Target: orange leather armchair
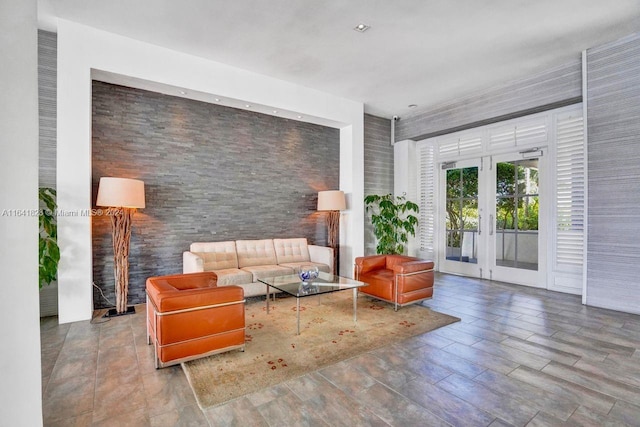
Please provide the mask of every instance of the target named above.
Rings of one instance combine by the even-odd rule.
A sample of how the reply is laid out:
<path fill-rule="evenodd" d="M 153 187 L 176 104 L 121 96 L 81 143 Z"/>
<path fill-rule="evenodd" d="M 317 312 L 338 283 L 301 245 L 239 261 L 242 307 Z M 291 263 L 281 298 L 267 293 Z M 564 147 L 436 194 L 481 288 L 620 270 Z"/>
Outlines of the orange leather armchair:
<path fill-rule="evenodd" d="M 217 287 L 217 277 L 215 273 L 205 272 L 154 277 L 148 278 L 146 284 L 147 306 L 147 330 L 148 342 L 154 344 L 155 350 L 156 368 L 164 367 L 206 356 L 236 349 L 244 350 L 245 343 L 244 290 L 238 286 L 229 286 Z"/>
<path fill-rule="evenodd" d="M 369 285 L 361 287 L 359 291 L 381 300 L 394 303 L 394 310 L 398 311 L 398 306 L 403 306 L 431 298 L 433 293 L 434 272 L 433 274 L 434 262 L 423 260 L 418 258 L 400 255 L 377 255 L 356 258 L 354 278 Z"/>

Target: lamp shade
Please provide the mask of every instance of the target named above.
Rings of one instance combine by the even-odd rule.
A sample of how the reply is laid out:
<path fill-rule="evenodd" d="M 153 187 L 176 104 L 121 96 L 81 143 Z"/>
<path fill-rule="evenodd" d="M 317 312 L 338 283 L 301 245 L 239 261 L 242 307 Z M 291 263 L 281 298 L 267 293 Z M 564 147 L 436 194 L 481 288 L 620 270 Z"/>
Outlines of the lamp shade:
<path fill-rule="evenodd" d="M 336 211 L 345 210 L 346 208 L 345 196 L 343 191 L 335 190 L 331 190 L 327 191 L 320 191 L 318 194 L 318 200 L 317 211 Z"/>
<path fill-rule="evenodd" d="M 124 207 L 129 208 L 145 208 L 145 203 L 144 182 L 140 180 L 124 178 L 106 177 L 100 178 L 96 206 Z"/>

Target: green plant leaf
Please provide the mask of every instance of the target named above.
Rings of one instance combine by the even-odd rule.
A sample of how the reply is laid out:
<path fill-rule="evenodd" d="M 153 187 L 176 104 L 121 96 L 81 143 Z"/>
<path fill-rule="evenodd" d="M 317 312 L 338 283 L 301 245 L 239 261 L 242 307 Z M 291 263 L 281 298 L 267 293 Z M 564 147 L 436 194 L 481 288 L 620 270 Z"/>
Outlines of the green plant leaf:
<path fill-rule="evenodd" d="M 39 289 L 57 279 L 58 264 L 60 259 L 60 251 L 57 242 L 57 219 L 55 214 L 57 209 L 56 198 L 56 193 L 55 189 L 43 187 L 38 192 L 40 204 L 39 227 Z"/>
<path fill-rule="evenodd" d="M 415 236 L 415 228 L 418 223 L 418 218 L 410 214 L 406 215 L 407 212 L 418 212 L 418 206 L 414 203 L 406 200 L 406 195 L 396 196 L 395 197 L 391 194 L 379 195 L 367 195 L 364 199 L 367 212 L 372 211 L 370 218 L 374 234 L 377 240 L 376 250 L 378 254 L 400 254 L 404 252 L 404 244 L 408 242 L 408 234 Z"/>

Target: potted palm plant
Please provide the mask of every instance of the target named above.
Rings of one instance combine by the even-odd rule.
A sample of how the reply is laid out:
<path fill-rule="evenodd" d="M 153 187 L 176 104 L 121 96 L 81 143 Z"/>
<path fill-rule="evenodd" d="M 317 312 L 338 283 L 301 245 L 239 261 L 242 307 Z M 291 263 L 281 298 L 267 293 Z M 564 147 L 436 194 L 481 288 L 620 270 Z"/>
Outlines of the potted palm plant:
<path fill-rule="evenodd" d="M 405 193 L 401 196 L 393 196 L 392 194 L 378 195 L 372 195 L 368 195 L 364 198 L 366 213 L 371 212 L 371 220 L 375 237 L 377 241 L 377 245 L 376 250 L 378 254 L 403 254 L 405 246 L 408 241 L 408 235 L 415 236 L 415 229 L 418 223 L 418 218 L 410 212 L 418 213 L 419 209 L 418 205 L 406 199 Z"/>
<path fill-rule="evenodd" d="M 57 279 L 58 265 L 60 257 L 60 251 L 57 242 L 57 229 L 56 212 L 57 206 L 55 189 L 42 186 L 39 190 L 40 209 L 39 214 L 39 287 L 41 291 L 40 300 L 40 316 L 57 315 L 57 287 L 53 286 L 47 286 L 44 290 L 43 288 L 47 285 L 55 284 Z"/>

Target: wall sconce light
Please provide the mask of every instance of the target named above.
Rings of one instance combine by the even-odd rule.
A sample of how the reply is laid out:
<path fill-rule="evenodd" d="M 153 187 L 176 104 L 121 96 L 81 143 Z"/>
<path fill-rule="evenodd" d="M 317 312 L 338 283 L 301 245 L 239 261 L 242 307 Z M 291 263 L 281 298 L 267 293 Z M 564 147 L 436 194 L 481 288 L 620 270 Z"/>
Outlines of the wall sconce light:
<path fill-rule="evenodd" d="M 98 206 L 110 207 L 108 213 L 110 217 L 112 226 L 112 236 L 114 255 L 114 269 L 116 308 L 110 310 L 104 317 L 109 317 L 135 313 L 135 307 L 127 307 L 129 270 L 129 251 L 131 232 L 131 223 L 133 214 L 137 208 L 145 208 L 144 182 L 140 180 L 123 178 L 103 177 L 100 179 L 96 204 Z"/>

